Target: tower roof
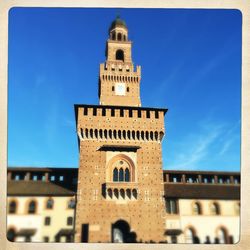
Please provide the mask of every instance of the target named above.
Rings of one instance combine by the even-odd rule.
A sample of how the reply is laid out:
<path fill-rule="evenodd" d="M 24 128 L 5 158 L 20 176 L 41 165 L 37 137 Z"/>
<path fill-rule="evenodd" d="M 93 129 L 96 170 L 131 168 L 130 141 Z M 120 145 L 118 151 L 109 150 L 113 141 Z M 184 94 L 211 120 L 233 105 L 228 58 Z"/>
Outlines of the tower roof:
<path fill-rule="evenodd" d="M 112 22 L 110 27 L 109 30 L 111 30 L 117 27 L 125 27 L 123 28 L 127 29 L 127 26 L 124 20 L 121 19 L 120 16 L 117 16 L 115 20 Z"/>

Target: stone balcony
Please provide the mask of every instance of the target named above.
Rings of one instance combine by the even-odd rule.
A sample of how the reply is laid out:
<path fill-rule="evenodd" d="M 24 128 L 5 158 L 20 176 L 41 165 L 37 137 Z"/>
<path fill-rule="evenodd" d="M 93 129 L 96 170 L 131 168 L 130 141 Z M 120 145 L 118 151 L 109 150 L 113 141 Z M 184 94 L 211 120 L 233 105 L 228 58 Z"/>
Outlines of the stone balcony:
<path fill-rule="evenodd" d="M 138 198 L 138 183 L 136 182 L 106 182 L 103 186 L 103 193 L 106 199 L 113 200 L 137 200 Z"/>

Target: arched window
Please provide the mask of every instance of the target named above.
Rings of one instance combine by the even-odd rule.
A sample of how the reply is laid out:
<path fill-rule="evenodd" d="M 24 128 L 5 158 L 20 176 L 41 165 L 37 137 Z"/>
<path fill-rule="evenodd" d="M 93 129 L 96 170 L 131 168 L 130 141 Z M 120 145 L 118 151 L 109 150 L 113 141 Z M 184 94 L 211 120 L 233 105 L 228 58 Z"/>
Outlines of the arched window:
<path fill-rule="evenodd" d="M 129 182 L 130 180 L 130 175 L 129 170 L 127 167 L 125 170 L 125 182 Z"/>
<path fill-rule="evenodd" d="M 7 239 L 12 242 L 16 241 L 15 240 L 16 232 L 15 234 L 15 229 L 11 228 L 9 230 L 8 228 L 7 235 Z"/>
<path fill-rule="evenodd" d="M 188 228 L 187 230 L 186 228 L 185 235 L 185 243 L 194 243 L 194 238 L 195 234 L 193 229 L 192 228 Z"/>
<path fill-rule="evenodd" d="M 126 41 L 126 35 L 123 35 L 123 40 Z"/>
<path fill-rule="evenodd" d="M 201 215 L 202 213 L 201 207 L 200 203 L 196 202 L 193 204 L 193 214 L 197 215 Z"/>
<path fill-rule="evenodd" d="M 47 200 L 46 204 L 46 208 L 49 209 L 53 209 L 54 202 L 52 198 L 51 198 Z"/>
<path fill-rule="evenodd" d="M 36 202 L 33 200 L 29 203 L 28 208 L 28 212 L 29 214 L 33 214 L 36 213 Z"/>
<path fill-rule="evenodd" d="M 227 232 L 224 228 L 219 228 L 219 230 L 217 232 L 217 237 L 219 242 L 217 243 L 226 244 L 228 243 L 228 239 Z"/>
<path fill-rule="evenodd" d="M 124 54 L 123 50 L 117 50 L 116 53 L 116 60 L 120 60 L 124 61 Z"/>
<path fill-rule="evenodd" d="M 118 181 L 118 170 L 116 167 L 113 171 L 113 181 L 116 182 Z"/>
<path fill-rule="evenodd" d="M 118 41 L 121 41 L 122 39 L 122 34 L 120 33 L 118 33 L 117 38 Z"/>
<path fill-rule="evenodd" d="M 115 40 L 115 37 L 116 35 L 114 31 L 112 34 L 112 40 Z"/>
<path fill-rule="evenodd" d="M 17 209 L 17 206 L 16 201 L 11 201 L 9 204 L 9 213 L 11 214 L 15 214 Z"/>
<path fill-rule="evenodd" d="M 211 214 L 214 215 L 219 215 L 220 213 L 220 208 L 218 203 L 214 202 L 213 204 L 212 202 L 211 209 Z"/>
<path fill-rule="evenodd" d="M 124 170 L 121 168 L 120 167 L 119 174 L 119 181 L 124 181 Z"/>

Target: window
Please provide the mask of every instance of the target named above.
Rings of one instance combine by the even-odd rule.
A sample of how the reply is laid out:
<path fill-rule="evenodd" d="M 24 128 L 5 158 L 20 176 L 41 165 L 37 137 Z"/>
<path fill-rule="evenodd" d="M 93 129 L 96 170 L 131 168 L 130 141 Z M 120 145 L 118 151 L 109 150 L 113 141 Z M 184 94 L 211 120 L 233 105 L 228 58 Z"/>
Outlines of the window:
<path fill-rule="evenodd" d="M 9 204 L 9 214 L 15 214 L 17 209 L 17 206 L 16 201 L 11 201 Z"/>
<path fill-rule="evenodd" d="M 113 171 L 113 181 L 116 182 L 118 181 L 118 170 L 116 167 Z"/>
<path fill-rule="evenodd" d="M 59 179 L 59 181 L 64 181 L 64 176 L 60 176 Z"/>
<path fill-rule="evenodd" d="M 124 61 L 124 54 L 123 50 L 117 50 L 116 53 L 116 60 L 120 60 Z"/>
<path fill-rule="evenodd" d="M 74 209 L 76 204 L 74 199 L 70 199 L 68 203 L 68 208 L 73 209 Z"/>
<path fill-rule="evenodd" d="M 45 217 L 45 220 L 44 225 L 48 226 L 49 225 L 51 224 L 51 218 L 49 217 Z"/>
<path fill-rule="evenodd" d="M 46 205 L 47 210 L 48 209 L 52 209 L 54 204 L 54 202 L 52 198 L 51 198 L 47 200 Z"/>
<path fill-rule="evenodd" d="M 220 213 L 220 208 L 218 203 L 214 202 L 213 204 L 212 202 L 211 209 L 211 214 L 214 215 L 219 215 Z"/>
<path fill-rule="evenodd" d="M 12 242 L 16 241 L 15 240 L 15 238 L 16 234 L 14 229 L 12 228 L 8 230 L 7 233 L 7 239 Z"/>
<path fill-rule="evenodd" d="M 67 225 L 73 225 L 73 217 L 67 217 Z"/>
<path fill-rule="evenodd" d="M 217 233 L 218 243 L 224 244 L 228 243 L 228 239 L 227 241 L 228 235 L 227 237 L 227 232 L 224 228 L 220 228 Z"/>
<path fill-rule="evenodd" d="M 120 33 L 118 33 L 117 38 L 118 41 L 121 41 L 122 39 L 122 34 Z"/>
<path fill-rule="evenodd" d="M 31 214 L 35 214 L 36 212 L 36 202 L 33 200 L 29 203 L 28 208 L 28 213 Z"/>
<path fill-rule="evenodd" d="M 201 215 L 202 213 L 201 207 L 200 203 L 196 202 L 193 204 L 193 214 L 197 215 Z"/>
<path fill-rule="evenodd" d="M 49 237 L 48 236 L 44 236 L 43 239 L 44 242 L 49 242 Z"/>
<path fill-rule="evenodd" d="M 176 214 L 178 213 L 177 204 L 177 200 L 173 199 L 167 199 L 166 201 L 166 205 L 167 213 L 170 214 Z"/>
<path fill-rule="evenodd" d="M 130 175 L 129 170 L 127 167 L 125 170 L 125 182 L 129 182 L 130 180 Z"/>
<path fill-rule="evenodd" d="M 127 87 L 127 92 L 129 92 L 129 87 Z"/>
<path fill-rule="evenodd" d="M 124 181 L 124 170 L 121 168 L 119 171 L 119 181 Z"/>
<path fill-rule="evenodd" d="M 190 228 L 188 228 L 185 233 L 185 242 L 188 243 L 194 243 L 194 230 Z"/>
<path fill-rule="evenodd" d="M 50 180 L 53 181 L 55 181 L 55 176 L 53 175 L 54 176 L 50 176 Z"/>

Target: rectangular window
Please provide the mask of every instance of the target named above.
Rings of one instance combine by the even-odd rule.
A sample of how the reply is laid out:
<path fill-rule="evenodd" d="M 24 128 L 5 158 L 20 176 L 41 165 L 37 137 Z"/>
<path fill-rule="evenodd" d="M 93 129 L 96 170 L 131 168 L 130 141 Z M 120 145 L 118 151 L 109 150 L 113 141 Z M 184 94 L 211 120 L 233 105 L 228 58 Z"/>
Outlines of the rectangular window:
<path fill-rule="evenodd" d="M 55 181 L 55 176 L 54 175 L 50 177 L 51 182 L 52 181 Z"/>
<path fill-rule="evenodd" d="M 51 218 L 49 217 L 45 217 L 45 222 L 43 223 L 47 226 L 51 224 Z"/>
<path fill-rule="evenodd" d="M 67 225 L 73 225 L 73 217 L 67 217 Z"/>
<path fill-rule="evenodd" d="M 59 181 L 64 181 L 64 176 L 60 176 L 59 179 Z"/>
<path fill-rule="evenodd" d="M 173 199 L 166 199 L 166 209 L 168 214 L 176 214 L 178 213 L 177 206 L 177 200 Z"/>

